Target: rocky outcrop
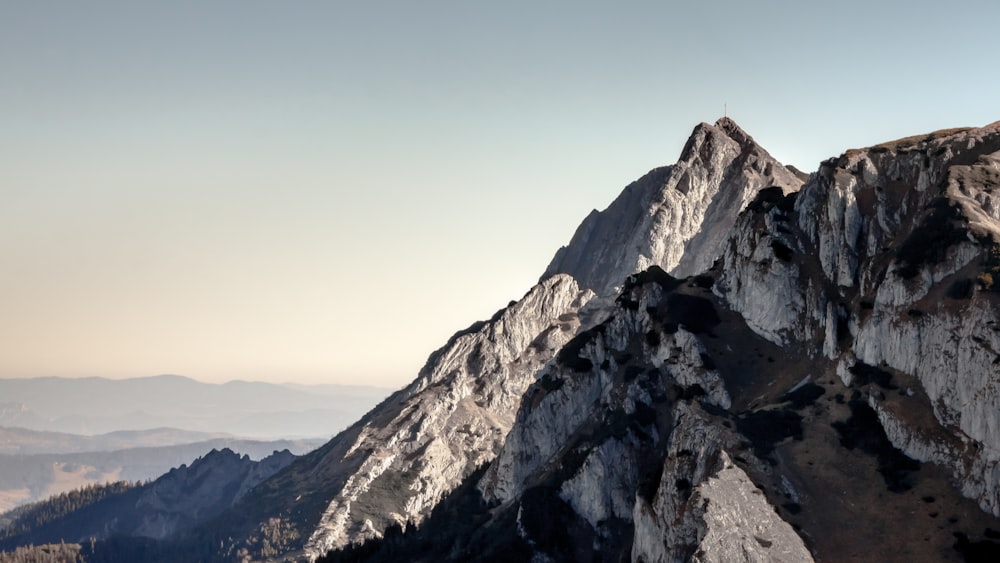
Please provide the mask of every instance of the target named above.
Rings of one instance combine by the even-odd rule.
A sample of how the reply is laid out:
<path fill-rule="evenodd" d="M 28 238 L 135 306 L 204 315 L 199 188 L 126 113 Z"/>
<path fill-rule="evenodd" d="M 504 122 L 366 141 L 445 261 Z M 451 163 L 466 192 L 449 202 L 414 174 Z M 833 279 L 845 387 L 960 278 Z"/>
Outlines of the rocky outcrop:
<path fill-rule="evenodd" d="M 761 560 L 809 560 L 809 550 L 758 488 L 758 482 L 768 483 L 766 462 L 753 456 L 728 411 L 733 405 L 724 380 L 737 374 L 714 364 L 713 331 L 721 322 L 716 299 L 703 281 L 677 280 L 656 267 L 629 279 L 609 316 L 565 345 L 526 392 L 500 454 L 459 498 L 449 498 L 427 524 L 414 532 L 413 549 L 424 549 L 426 553 L 396 551 L 396 557 L 461 560 L 492 557 L 547 561 L 630 558 L 643 561 L 678 561 L 693 558 L 705 561 Z M 469 526 L 454 506 L 473 507 L 478 503 L 490 512 L 482 524 Z M 757 369 L 743 371 L 743 377 L 759 377 Z M 738 452 L 739 467 L 729 457 L 728 451 Z M 435 542 L 450 546 L 440 553 Z"/>
<path fill-rule="evenodd" d="M 633 561 L 736 561 L 811 561 L 807 548 L 743 470 L 733 464 L 724 448 L 740 448 L 738 435 L 721 424 L 719 413 L 732 406 L 719 373 L 699 340 L 711 334 L 715 304 L 696 286 L 687 286 L 656 268 L 627 282 L 617 310 L 605 323 L 581 335 L 567 346 L 527 394 L 503 450 L 478 485 L 486 502 L 526 509 L 540 488 L 554 488 L 571 510 L 561 524 L 569 530 L 578 530 L 570 541 L 592 546 L 599 553 L 631 552 Z M 540 531 L 522 523 L 519 532 L 541 558 L 567 559 Z M 650 478 L 649 467 L 663 467 L 656 479 Z"/>
<path fill-rule="evenodd" d="M 674 275 L 689 276 L 708 270 L 721 253 L 738 215 L 762 188 L 778 185 L 784 193 L 796 191 L 803 183 L 800 178 L 773 158 L 730 119 L 724 118 L 712 125 L 703 123 L 695 128 L 676 164 L 655 169 L 627 187 L 605 211 L 591 213 L 578 228 L 569 245 L 558 250 L 543 277 L 561 273 L 571 274 L 581 285 L 603 295 L 613 295 L 627 276 L 655 265 Z"/>
<path fill-rule="evenodd" d="M 781 519 L 758 487 L 745 472 L 733 463 L 726 451 L 719 451 L 710 457 L 700 450 L 695 458 L 699 460 L 715 459 L 711 467 L 700 466 L 693 472 L 697 486 L 685 502 L 680 503 L 675 491 L 661 490 L 651 502 L 637 498 L 635 517 L 636 527 L 635 540 L 631 556 L 634 561 L 660 562 L 686 560 L 701 562 L 806 562 L 814 560 L 803 542 L 788 523 Z M 669 457 L 661 481 L 678 482 L 682 479 L 670 462 L 677 457 Z M 717 447 L 715 442 L 700 440 L 687 445 L 704 448 Z"/>
<path fill-rule="evenodd" d="M 941 429 L 956 441 L 975 445 L 963 450 L 968 458 L 953 465 L 962 486 L 986 510 L 1000 516 L 1000 498 L 996 479 L 1000 450 L 1000 380 L 995 371 L 1000 339 L 994 328 L 1000 321 L 992 277 L 1000 263 L 998 206 L 992 193 L 1000 179 L 1000 123 L 978 129 L 950 130 L 853 151 L 825 162 L 796 196 L 759 200 L 757 212 L 743 216 L 724 255 L 717 291 L 757 332 L 777 344 L 802 345 L 839 361 L 845 384 L 852 384 L 853 372 L 871 366 L 916 378 Z M 902 425 L 889 435 L 901 446 L 909 442 Z"/>
<path fill-rule="evenodd" d="M 130 538 L 138 544 L 148 540 L 173 540 L 208 522 L 240 501 L 253 488 L 290 464 L 296 457 L 287 450 L 277 451 L 257 462 L 246 455 L 241 456 L 228 449 L 214 450 L 190 463 L 177 467 L 152 482 L 124 488 L 120 491 L 106 495 L 100 500 L 64 514 L 56 514 L 65 510 L 65 498 L 54 498 L 43 516 L 34 516 L 18 525 L 21 537 L 3 538 L 7 545 L 69 541 L 85 543 L 91 539 Z"/>
<path fill-rule="evenodd" d="M 251 489 L 291 463 L 296 458 L 288 450 L 277 452 L 255 463 L 247 455 L 240 456 L 228 449 L 215 450 L 193 462 L 190 466 L 184 465 L 172 470 L 155 481 L 143 487 L 135 505 L 137 517 L 128 522 L 128 526 L 134 526 L 127 535 L 162 539 L 174 536 L 203 522 L 235 504 Z"/>
<path fill-rule="evenodd" d="M 490 467 L 481 485 L 486 500 L 506 501 L 520 494 L 533 475 L 547 466 L 553 456 L 565 449 L 570 439 L 595 420 L 606 419 L 606 413 L 594 413 L 592 407 L 614 412 L 617 408 L 630 417 L 637 410 L 650 409 L 651 397 L 665 395 L 670 384 L 701 389 L 716 389 L 716 393 L 707 395 L 713 404 L 729 406 L 729 398 L 720 387 L 718 374 L 705 365 L 701 351 L 691 330 L 691 325 L 704 330 L 699 314 L 713 313 L 711 304 L 701 297 L 685 294 L 672 302 L 701 305 L 700 311 L 689 310 L 686 319 L 661 318 L 647 309 L 657 309 L 665 291 L 674 290 L 681 283 L 657 268 L 646 275 L 633 277 L 633 284 L 651 277 L 656 280 L 637 287 L 619 297 L 619 309 L 603 323 L 580 335 L 560 351 L 558 362 L 541 374 L 540 383 L 525 397 L 515 425 L 507 437 L 502 453 Z M 666 371 L 670 378 L 658 378 L 654 387 L 650 389 L 649 374 L 640 374 L 643 363 L 632 365 L 633 359 L 649 363 L 650 369 Z M 633 380 L 625 383 L 625 370 Z"/>
<path fill-rule="evenodd" d="M 734 561 L 759 562 L 809 562 L 814 560 L 802 541 L 789 524 L 776 515 L 774 508 L 764 498 L 763 494 L 745 472 L 731 462 L 727 454 L 723 451 L 720 456 L 720 468 L 708 479 L 700 484 L 692 497 L 693 505 L 702 504 L 702 518 L 705 530 L 691 559 L 695 562 L 713 562 L 724 563 Z"/>
<path fill-rule="evenodd" d="M 419 522 L 439 500 L 478 467 L 492 460 L 501 446 L 524 390 L 534 381 L 536 371 L 577 332 L 581 322 L 578 312 L 595 294 L 581 289 L 570 276 L 555 276 L 545 280 L 492 319 L 455 335 L 447 345 L 433 354 L 415 382 L 368 415 L 344 457 L 360 455 L 363 460 L 334 494 L 305 546 L 312 558 L 330 549 L 379 535 L 392 523 Z"/>

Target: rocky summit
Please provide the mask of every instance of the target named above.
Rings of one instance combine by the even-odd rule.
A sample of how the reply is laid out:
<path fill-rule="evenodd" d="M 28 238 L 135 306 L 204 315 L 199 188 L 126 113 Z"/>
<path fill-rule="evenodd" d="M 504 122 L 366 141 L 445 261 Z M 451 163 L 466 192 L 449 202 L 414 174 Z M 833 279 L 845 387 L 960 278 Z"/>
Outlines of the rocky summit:
<path fill-rule="evenodd" d="M 798 190 L 804 181 L 794 171 L 781 165 L 730 119 L 723 118 L 714 125 L 702 124 L 695 128 L 676 164 L 656 169 L 626 187 L 622 194 L 603 212 L 593 211 L 581 224 L 568 246 L 559 249 L 545 272 L 545 277 L 566 272 L 583 286 L 605 295 L 614 295 L 628 275 L 655 265 L 677 276 L 695 275 L 709 268 L 720 254 L 739 214 L 762 188 L 779 187 L 784 194 Z"/>
<path fill-rule="evenodd" d="M 1000 125 L 941 131 L 846 152 L 807 175 L 776 161 L 732 120 L 696 126 L 677 163 L 653 170 L 628 186 L 606 210 L 590 214 L 522 299 L 459 333 L 431 355 L 416 379 L 325 445 L 225 501 L 230 509 L 134 546 L 104 536 L 83 551 L 95 561 L 139 554 L 143 560 L 504 561 L 1000 561 L 1000 200 Z"/>

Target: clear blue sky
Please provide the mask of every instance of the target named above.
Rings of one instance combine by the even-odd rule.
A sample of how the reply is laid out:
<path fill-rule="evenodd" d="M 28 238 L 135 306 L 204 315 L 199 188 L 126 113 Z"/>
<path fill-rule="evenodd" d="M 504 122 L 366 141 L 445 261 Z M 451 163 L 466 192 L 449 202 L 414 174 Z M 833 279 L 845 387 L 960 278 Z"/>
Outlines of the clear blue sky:
<path fill-rule="evenodd" d="M 524 294 L 590 209 L 605 207 L 626 184 L 651 168 L 673 162 L 695 124 L 718 119 L 727 103 L 730 115 L 778 158 L 807 170 L 848 148 L 946 127 L 981 125 L 1000 119 L 997 43 L 1000 3 L 981 2 L 687 2 L 249 1 L 32 1 L 0 2 L 0 377 L 99 375 L 117 377 L 177 373 L 212 382 L 233 379 L 403 385 L 450 334 Z"/>

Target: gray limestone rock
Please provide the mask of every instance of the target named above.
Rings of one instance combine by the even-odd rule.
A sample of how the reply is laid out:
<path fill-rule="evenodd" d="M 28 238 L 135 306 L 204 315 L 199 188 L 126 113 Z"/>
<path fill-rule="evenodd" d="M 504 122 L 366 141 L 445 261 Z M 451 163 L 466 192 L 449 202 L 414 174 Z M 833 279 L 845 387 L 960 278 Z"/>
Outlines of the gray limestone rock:
<path fill-rule="evenodd" d="M 963 489 L 993 515 L 1000 515 L 1000 487 L 992 476 L 1000 460 L 1000 378 L 995 370 L 1000 341 L 993 327 L 1000 323 L 1000 300 L 992 289 L 992 275 L 998 269 L 1000 221 L 993 191 L 1000 183 L 1000 122 L 981 128 L 943 131 L 849 152 L 823 163 L 794 199 L 741 218 L 727 246 L 715 291 L 761 335 L 778 344 L 803 346 L 816 351 L 820 340 L 824 356 L 844 361 L 841 372 L 846 384 L 852 381 L 848 369 L 858 361 L 916 377 L 941 429 L 954 440 L 976 446 L 962 450 L 963 460 L 950 463 Z M 888 428 L 890 437 L 900 447 L 911 443 L 912 430 L 900 421 Z M 774 254 L 776 240 L 795 254 L 794 260 L 783 260 Z"/>
<path fill-rule="evenodd" d="M 703 123 L 696 127 L 676 164 L 653 170 L 627 187 L 605 211 L 593 211 L 579 227 L 568 246 L 559 249 L 542 278 L 559 273 L 571 274 L 581 285 L 603 295 L 613 294 L 626 276 L 656 265 L 679 277 L 697 274 L 710 268 L 723 249 L 738 215 L 762 188 L 777 186 L 785 193 L 797 190 L 803 184 L 801 179 L 774 159 L 730 119 L 723 118 L 713 125 Z"/>
<path fill-rule="evenodd" d="M 521 395 L 555 351 L 575 334 L 580 322 L 577 312 L 594 294 L 588 290 L 581 290 L 570 276 L 555 276 L 538 284 L 522 298 L 497 314 L 494 318 L 455 335 L 448 344 L 433 354 L 413 384 L 368 414 L 343 458 L 360 455 L 362 462 L 348 474 L 343 486 L 334 494 L 304 548 L 313 558 L 333 548 L 379 535 L 391 523 L 419 522 L 439 500 L 478 467 L 492 461 L 512 423 Z"/>

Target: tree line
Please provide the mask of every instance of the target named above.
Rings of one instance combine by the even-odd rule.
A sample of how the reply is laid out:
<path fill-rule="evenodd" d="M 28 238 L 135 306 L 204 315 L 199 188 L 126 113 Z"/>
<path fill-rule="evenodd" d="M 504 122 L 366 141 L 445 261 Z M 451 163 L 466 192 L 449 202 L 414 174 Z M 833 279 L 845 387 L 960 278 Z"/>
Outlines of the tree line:
<path fill-rule="evenodd" d="M 101 485 L 93 484 L 71 491 L 53 496 L 46 500 L 16 508 L 4 515 L 7 524 L 0 523 L 0 542 L 25 534 L 80 509 L 93 504 L 107 497 L 120 494 L 140 485 L 140 482 L 118 481 Z"/>

